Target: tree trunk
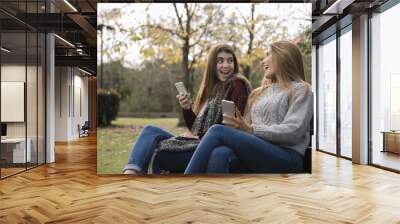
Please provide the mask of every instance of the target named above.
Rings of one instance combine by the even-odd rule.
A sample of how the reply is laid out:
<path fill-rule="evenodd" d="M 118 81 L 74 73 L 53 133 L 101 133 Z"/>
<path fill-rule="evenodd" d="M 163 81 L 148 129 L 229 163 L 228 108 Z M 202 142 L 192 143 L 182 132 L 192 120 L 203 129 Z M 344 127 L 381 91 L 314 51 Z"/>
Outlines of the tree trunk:
<path fill-rule="evenodd" d="M 185 41 L 185 43 L 182 49 L 182 72 L 184 79 L 184 84 L 190 94 L 194 93 L 193 92 L 193 89 L 191 83 L 189 68 L 189 46 L 188 41 Z"/>
<path fill-rule="evenodd" d="M 186 88 L 192 97 L 193 95 L 193 86 L 191 82 L 190 76 L 189 65 L 189 37 L 185 38 L 184 44 L 182 48 L 182 62 L 181 67 L 184 80 L 183 81 Z M 179 116 L 178 126 L 182 126 L 184 125 L 184 121 L 182 115 Z"/>
<path fill-rule="evenodd" d="M 251 57 L 253 50 L 253 46 L 255 27 L 255 21 L 254 17 L 255 13 L 255 6 L 253 3 L 251 6 L 251 15 L 250 22 L 247 22 L 248 26 L 249 40 L 247 52 L 246 52 L 248 57 Z M 251 70 L 251 66 L 247 65 L 243 65 L 242 67 L 244 75 L 248 80 L 250 78 Z"/>
<path fill-rule="evenodd" d="M 191 32 L 191 21 L 190 10 L 187 4 L 185 2 L 186 22 L 185 20 L 184 34 L 182 39 L 183 43 L 182 50 L 182 72 L 184 76 L 184 84 L 187 89 L 188 92 L 191 96 L 193 101 L 193 88 L 192 79 L 190 78 L 189 63 L 190 38 Z M 183 116 L 181 115 L 179 118 L 178 126 L 183 126 L 184 124 Z"/>
<path fill-rule="evenodd" d="M 251 70 L 251 67 L 247 65 L 243 65 L 242 67 L 243 71 L 243 75 L 248 79 L 249 79 Z"/>

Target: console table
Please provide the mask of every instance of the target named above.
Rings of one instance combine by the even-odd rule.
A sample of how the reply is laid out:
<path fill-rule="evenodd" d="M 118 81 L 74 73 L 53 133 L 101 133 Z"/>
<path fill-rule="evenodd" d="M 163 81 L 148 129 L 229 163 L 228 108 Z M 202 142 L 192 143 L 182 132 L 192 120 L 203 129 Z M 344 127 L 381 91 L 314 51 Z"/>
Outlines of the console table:
<path fill-rule="evenodd" d="M 381 152 L 390 152 L 400 154 L 400 131 L 384 131 L 380 133 L 383 133 L 383 151 Z"/>
<path fill-rule="evenodd" d="M 7 138 L 5 139 L 1 139 L 1 159 L 6 161 L 4 162 L 7 163 L 20 163 L 31 162 L 31 145 L 32 143 L 30 138 L 27 139 L 23 138 Z M 28 143 L 25 152 L 25 146 L 26 142 Z"/>

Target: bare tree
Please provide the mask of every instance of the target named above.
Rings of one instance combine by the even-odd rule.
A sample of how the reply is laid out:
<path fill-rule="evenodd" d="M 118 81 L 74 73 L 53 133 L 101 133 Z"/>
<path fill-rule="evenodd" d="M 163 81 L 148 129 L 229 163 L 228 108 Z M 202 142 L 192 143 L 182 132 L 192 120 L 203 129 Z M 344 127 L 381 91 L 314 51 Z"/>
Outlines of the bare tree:
<path fill-rule="evenodd" d="M 221 20 L 223 13 L 220 6 L 209 4 L 205 5 L 184 3 L 182 7 L 178 7 L 176 3 L 172 4 L 175 14 L 175 18 L 168 18 L 164 21 L 161 20 L 157 21 L 149 19 L 143 28 L 145 29 L 142 38 L 147 38 L 151 44 L 148 48 L 153 52 L 147 56 L 153 56 L 157 54 L 162 57 L 168 63 L 180 62 L 184 83 L 190 93 L 193 94 L 193 75 L 196 64 L 209 47 L 203 45 L 210 45 L 210 43 L 205 43 L 205 40 L 216 32 L 217 28 L 216 24 Z M 180 52 L 177 52 L 178 48 Z"/>

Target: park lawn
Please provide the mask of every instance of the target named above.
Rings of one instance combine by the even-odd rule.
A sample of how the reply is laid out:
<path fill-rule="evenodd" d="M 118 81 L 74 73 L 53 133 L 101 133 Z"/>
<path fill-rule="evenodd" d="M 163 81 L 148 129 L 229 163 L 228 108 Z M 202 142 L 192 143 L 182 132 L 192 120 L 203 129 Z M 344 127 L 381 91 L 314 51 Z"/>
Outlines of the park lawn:
<path fill-rule="evenodd" d="M 111 127 L 103 128 L 98 128 L 97 133 L 97 170 L 98 174 L 120 174 L 123 168 L 126 164 L 131 151 L 132 146 L 143 127 L 150 124 L 155 125 L 178 135 L 186 131 L 184 127 L 177 127 L 178 119 L 176 118 L 118 118 L 113 121 Z"/>

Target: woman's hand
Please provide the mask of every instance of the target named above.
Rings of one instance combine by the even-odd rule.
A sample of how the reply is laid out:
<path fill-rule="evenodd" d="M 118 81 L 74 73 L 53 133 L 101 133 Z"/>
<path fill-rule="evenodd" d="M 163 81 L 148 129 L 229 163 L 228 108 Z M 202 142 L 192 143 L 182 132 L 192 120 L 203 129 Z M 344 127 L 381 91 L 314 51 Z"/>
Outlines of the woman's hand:
<path fill-rule="evenodd" d="M 237 107 L 235 107 L 236 111 L 236 117 L 234 117 L 227 115 L 224 112 L 223 117 L 223 123 L 228 126 L 233 128 L 242 130 L 248 133 L 253 133 L 253 127 L 245 121 L 245 120 L 241 114 Z"/>
<path fill-rule="evenodd" d="M 178 94 L 176 97 L 178 100 L 180 104 L 183 109 L 187 110 L 191 109 L 192 105 L 192 101 L 189 94 Z"/>
<path fill-rule="evenodd" d="M 190 132 L 186 132 L 181 135 L 179 135 L 183 137 L 190 138 L 199 139 L 199 136 L 196 136 L 194 135 Z"/>

